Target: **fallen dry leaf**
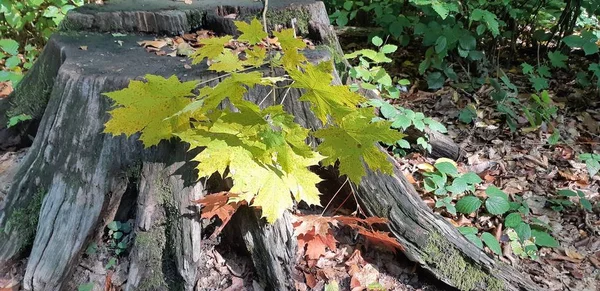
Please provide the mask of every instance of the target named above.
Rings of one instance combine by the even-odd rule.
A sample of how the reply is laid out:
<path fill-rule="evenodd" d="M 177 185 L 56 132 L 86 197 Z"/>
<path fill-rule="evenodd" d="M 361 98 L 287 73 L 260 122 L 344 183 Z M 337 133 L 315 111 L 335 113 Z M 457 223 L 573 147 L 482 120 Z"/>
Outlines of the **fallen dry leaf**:
<path fill-rule="evenodd" d="M 153 41 L 148 40 L 146 41 L 142 41 L 138 42 L 138 44 L 145 48 L 152 47 L 158 49 L 159 49 L 167 45 L 167 41 L 163 40 L 151 40 Z"/>
<path fill-rule="evenodd" d="M 86 46 L 80 46 L 79 49 L 82 50 L 87 51 L 88 47 Z"/>
<path fill-rule="evenodd" d="M 8 97 L 9 94 L 13 92 L 13 90 L 12 83 L 9 81 L 3 81 L 5 82 L 0 82 L 0 98 L 4 98 Z"/>

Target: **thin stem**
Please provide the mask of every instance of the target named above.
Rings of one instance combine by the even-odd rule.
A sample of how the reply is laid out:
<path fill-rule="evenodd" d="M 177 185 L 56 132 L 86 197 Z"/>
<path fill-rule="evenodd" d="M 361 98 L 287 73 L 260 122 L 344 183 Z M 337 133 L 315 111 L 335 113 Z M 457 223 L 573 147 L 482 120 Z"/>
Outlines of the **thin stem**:
<path fill-rule="evenodd" d="M 345 185 L 349 180 L 347 177 L 346 180 L 344 182 L 335 193 L 334 195 L 329 202 L 325 207 L 320 216 L 323 216 L 325 212 L 330 205 L 333 201 L 334 199 L 339 193 Z"/>
<path fill-rule="evenodd" d="M 268 93 L 267 94 L 260 102 L 258 105 L 258 106 L 262 105 L 262 104 L 274 90 L 274 87 L 270 89 L 272 90 Z"/>
<path fill-rule="evenodd" d="M 291 87 L 289 87 L 288 87 L 280 103 L 281 104 L 283 104 L 284 101 L 288 95 L 290 91 Z M 292 84 L 294 83 L 293 81 Z M 291 84 L 289 85 L 291 86 Z"/>

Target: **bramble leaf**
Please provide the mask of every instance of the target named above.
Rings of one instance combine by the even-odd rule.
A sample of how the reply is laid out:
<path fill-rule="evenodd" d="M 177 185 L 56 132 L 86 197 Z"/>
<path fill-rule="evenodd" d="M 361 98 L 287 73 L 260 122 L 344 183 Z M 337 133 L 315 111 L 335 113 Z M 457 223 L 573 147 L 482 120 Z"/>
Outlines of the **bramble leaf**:
<path fill-rule="evenodd" d="M 191 103 L 192 91 L 198 83 L 194 81 L 185 82 L 181 83 L 175 75 L 167 79 L 160 76 L 146 75 L 146 82 L 132 80 L 128 87 L 122 90 L 103 94 L 115 102 L 115 108 L 109 112 L 112 118 L 105 125 L 104 132 L 116 135 L 124 134 L 128 137 L 137 132 L 142 132 L 140 139 L 146 148 L 158 144 L 161 140 L 170 138 L 175 129 L 188 127 L 188 116 L 178 116 L 170 118 L 175 114 Z"/>
<path fill-rule="evenodd" d="M 363 164 L 363 160 L 371 170 L 378 170 L 385 173 L 392 173 L 392 166 L 387 159 L 387 156 L 378 149 L 375 143 L 380 142 L 391 144 L 405 136 L 404 134 L 390 128 L 390 122 L 383 121 L 377 122 L 370 122 L 375 116 L 371 108 L 362 108 L 342 118 L 339 122 L 339 126 L 335 127 L 331 126 L 314 132 L 315 137 L 325 139 L 317 148 L 317 150 L 328 157 L 323 160 L 323 164 L 332 165 L 339 159 L 340 163 L 339 169 L 341 175 L 347 175 L 350 180 L 355 183 L 359 183 L 361 179 L 366 173 Z"/>

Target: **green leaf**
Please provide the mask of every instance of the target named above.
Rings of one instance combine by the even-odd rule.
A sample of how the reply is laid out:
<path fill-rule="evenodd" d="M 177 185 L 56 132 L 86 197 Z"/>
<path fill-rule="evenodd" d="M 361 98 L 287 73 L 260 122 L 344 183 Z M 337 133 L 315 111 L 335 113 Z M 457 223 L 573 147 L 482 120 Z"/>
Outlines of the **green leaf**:
<path fill-rule="evenodd" d="M 510 214 L 506 216 L 504 223 L 506 227 L 513 228 L 520 224 L 522 221 L 523 223 L 520 213 L 510 213 Z"/>
<path fill-rule="evenodd" d="M 362 108 L 342 118 L 339 122 L 337 127 L 329 127 L 315 131 L 314 136 L 325 140 L 316 148 L 324 155 L 327 156 L 322 162 L 327 165 L 333 165 L 339 159 L 340 164 L 339 169 L 341 175 L 347 175 L 350 180 L 355 183 L 359 183 L 361 179 L 366 173 L 363 164 L 363 160 L 370 169 L 374 170 L 378 170 L 384 173 L 392 173 L 392 166 L 387 159 L 387 155 L 381 152 L 377 146 L 377 142 L 382 142 L 391 144 L 403 138 L 405 136 L 396 130 L 390 128 L 390 122 L 370 122 L 375 117 L 372 108 Z"/>
<path fill-rule="evenodd" d="M 565 68 L 567 67 L 565 63 L 565 61 L 569 58 L 565 55 L 564 55 L 559 51 L 556 51 L 552 52 L 548 52 L 548 57 L 550 60 L 552 66 L 559 68 Z"/>
<path fill-rule="evenodd" d="M 458 227 L 459 232 L 464 235 L 471 234 L 476 234 L 478 233 L 478 229 L 475 227 L 469 227 L 461 226 L 463 227 Z"/>
<path fill-rule="evenodd" d="M 469 184 L 478 184 L 484 181 L 475 173 L 473 172 L 468 172 L 464 174 L 460 177 L 463 179 Z"/>
<path fill-rule="evenodd" d="M 398 46 L 389 44 L 387 44 L 382 47 L 381 47 L 380 51 L 386 54 L 395 52 L 397 50 Z"/>
<path fill-rule="evenodd" d="M 583 48 L 584 51 L 586 56 L 589 55 L 595 54 L 599 52 L 599 48 L 597 44 L 596 44 L 594 40 L 593 42 L 588 42 L 584 44 L 582 48 Z"/>
<path fill-rule="evenodd" d="M 382 45 L 383 44 L 383 40 L 382 38 L 378 36 L 374 36 L 371 41 L 373 45 L 377 46 L 378 47 Z"/>
<path fill-rule="evenodd" d="M 170 118 L 175 114 L 191 103 L 191 99 L 192 91 L 197 85 L 197 81 L 180 82 L 175 75 L 167 79 L 160 76 L 145 75 L 147 82 L 132 80 L 126 89 L 103 94 L 116 102 L 113 110 L 109 111 L 111 118 L 105 125 L 104 132 L 116 135 L 124 134 L 128 137 L 137 132 L 142 132 L 140 139 L 146 148 L 155 145 L 164 139 L 170 139 L 175 129 L 189 127 L 189 116 L 184 115 Z"/>
<path fill-rule="evenodd" d="M 445 50 L 447 45 L 447 39 L 446 37 L 442 35 L 437 38 L 435 45 L 435 50 L 438 54 Z"/>
<path fill-rule="evenodd" d="M 594 159 L 588 159 L 585 161 L 588 172 L 590 176 L 590 177 L 594 177 L 600 170 L 600 164 L 598 160 Z"/>
<path fill-rule="evenodd" d="M 467 51 L 475 50 L 476 48 L 476 40 L 474 36 L 469 33 L 464 33 L 459 39 L 459 43 L 462 48 Z"/>
<path fill-rule="evenodd" d="M 524 222 L 522 222 L 513 228 L 517 234 L 521 241 L 523 241 L 528 240 L 531 236 L 531 230 L 532 232 L 530 225 Z"/>
<path fill-rule="evenodd" d="M 119 231 L 117 231 L 113 233 L 113 238 L 117 240 L 123 237 L 123 233 Z"/>
<path fill-rule="evenodd" d="M 121 225 L 122 224 L 118 221 L 114 221 L 110 222 L 107 226 L 107 228 L 113 231 L 118 231 L 120 229 Z"/>
<path fill-rule="evenodd" d="M 500 189 L 493 185 L 490 185 L 486 190 L 485 192 L 488 197 L 498 197 L 504 200 L 508 201 L 508 195 L 505 193 Z"/>
<path fill-rule="evenodd" d="M 466 214 L 470 214 L 474 212 L 479 209 L 482 204 L 480 199 L 474 196 L 469 195 L 462 198 L 456 203 L 456 210 L 461 213 Z"/>
<path fill-rule="evenodd" d="M 449 162 L 436 162 L 434 165 L 435 168 L 442 173 L 452 176 L 456 176 L 458 175 L 458 171 L 455 165 Z"/>
<path fill-rule="evenodd" d="M 486 199 L 485 203 L 486 209 L 490 214 L 499 215 L 501 215 L 507 212 L 510 208 L 509 202 L 507 200 L 500 197 L 491 197 L 487 199 Z"/>
<path fill-rule="evenodd" d="M 579 36 L 575 35 L 570 35 L 568 36 L 563 38 L 562 40 L 565 44 L 571 48 L 578 48 L 582 47 L 584 43 L 583 39 Z"/>
<path fill-rule="evenodd" d="M 585 210 L 586 210 L 591 212 L 593 207 L 591 203 L 588 199 L 582 198 L 581 197 L 579 201 L 581 205 Z"/>
<path fill-rule="evenodd" d="M 557 144 L 560 138 L 560 132 L 557 130 L 556 129 L 548 139 L 548 143 L 551 145 L 553 145 Z"/>
<path fill-rule="evenodd" d="M 474 234 L 465 234 L 464 236 L 470 241 L 478 247 L 478 248 L 483 249 L 483 243 L 481 239 Z"/>
<path fill-rule="evenodd" d="M 521 64 L 523 74 L 530 74 L 534 73 L 534 67 L 529 64 L 525 62 Z"/>
<path fill-rule="evenodd" d="M 10 55 L 15 56 L 18 54 L 18 50 L 19 46 L 18 42 L 12 39 L 0 39 L 0 49 L 1 49 L 5 52 Z"/>
<path fill-rule="evenodd" d="M 482 51 L 472 50 L 473 51 L 469 51 L 468 59 L 469 57 L 469 59 L 474 61 L 481 60 L 485 57 L 484 53 Z"/>
<path fill-rule="evenodd" d="M 431 89 L 439 89 L 443 87 L 445 80 L 445 79 L 441 72 L 433 72 L 427 75 L 427 80 L 428 88 Z"/>
<path fill-rule="evenodd" d="M 442 133 L 446 133 L 447 132 L 447 128 L 441 123 L 431 118 L 425 118 L 425 122 L 428 126 L 430 130 L 435 131 Z"/>
<path fill-rule="evenodd" d="M 111 257 L 105 267 L 106 271 L 107 270 L 116 266 L 117 262 L 117 259 L 113 257 Z"/>
<path fill-rule="evenodd" d="M 345 1 L 343 5 L 343 8 L 346 10 L 351 10 L 353 6 L 353 1 Z"/>
<path fill-rule="evenodd" d="M 249 24 L 243 21 L 234 21 L 237 28 L 242 34 L 238 37 L 238 41 L 247 41 L 252 45 L 257 44 L 262 42 L 262 40 L 267 38 L 268 36 L 259 20 L 258 21 L 255 17 Z"/>
<path fill-rule="evenodd" d="M 489 232 L 486 232 L 482 233 L 481 238 L 487 247 L 491 250 L 498 255 L 502 255 L 502 250 L 500 245 L 496 238 L 490 233 Z"/>
<path fill-rule="evenodd" d="M 473 122 L 477 116 L 476 110 L 473 105 L 468 105 L 460 111 L 458 119 L 462 122 L 467 124 Z"/>
<path fill-rule="evenodd" d="M 573 197 L 577 196 L 577 193 L 571 190 L 567 189 L 561 189 L 563 190 L 559 190 L 558 193 L 559 195 L 567 197 Z"/>
<path fill-rule="evenodd" d="M 7 59 L 6 60 L 4 66 L 5 64 L 6 69 L 10 70 L 16 68 L 21 62 L 20 58 L 17 56 L 12 56 Z"/>
<path fill-rule="evenodd" d="M 29 120 L 33 119 L 31 118 L 33 117 L 27 114 L 21 114 L 9 118 L 9 120 L 7 124 L 7 128 L 13 127 L 14 126 L 21 122 Z"/>
<path fill-rule="evenodd" d="M 531 229 L 531 235 L 535 240 L 535 244 L 539 246 L 548 247 L 558 247 L 559 245 L 558 241 L 555 240 L 551 235 L 546 232 L 538 230 L 533 229 L 532 231 Z"/>
<path fill-rule="evenodd" d="M 457 195 L 467 191 L 468 187 L 467 183 L 462 179 L 460 178 L 456 178 L 455 180 L 454 178 L 452 185 L 446 187 L 446 190 L 450 191 L 452 194 Z"/>
<path fill-rule="evenodd" d="M 81 284 L 79 285 L 77 290 L 80 291 L 92 291 L 95 285 L 95 283 L 93 282 L 88 282 L 90 283 Z"/>

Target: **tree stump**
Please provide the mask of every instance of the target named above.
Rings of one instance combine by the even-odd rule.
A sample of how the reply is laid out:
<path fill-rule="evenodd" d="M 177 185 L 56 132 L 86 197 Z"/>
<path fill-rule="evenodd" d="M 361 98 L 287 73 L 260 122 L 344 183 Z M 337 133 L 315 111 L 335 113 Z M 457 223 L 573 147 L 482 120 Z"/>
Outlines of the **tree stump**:
<path fill-rule="evenodd" d="M 111 1 L 103 6 L 85 6 L 71 11 L 62 25 L 61 31 L 52 36 L 40 58 L 7 101 L 0 99 L 0 126 L 4 126 L 6 114 L 30 114 L 35 118 L 15 129 L 0 128 L 0 149 L 17 148 L 28 143 L 28 136 L 37 130 L 32 145 L 13 178 L 7 198 L 0 205 L 0 267 L 6 269 L 19 259 L 29 255 L 23 285 L 26 290 L 74 290 L 80 282 L 74 275 L 89 243 L 101 237 L 107 224 L 112 221 L 120 208 L 130 209 L 135 215 L 133 230 L 135 239 L 129 254 L 129 268 L 124 290 L 194 290 L 203 267 L 202 227 L 197 208 L 191 201 L 209 192 L 218 191 L 222 185 L 201 179 L 198 183 L 187 161 L 193 156 L 182 143 L 166 142 L 145 150 L 135 135 L 127 139 L 103 134 L 103 124 L 108 120 L 109 100 L 100 94 L 125 88 L 129 81 L 150 74 L 169 76 L 175 74 L 182 80 L 208 80 L 216 77 L 203 63 L 188 71 L 180 60 L 147 53 L 136 42 L 153 39 L 156 34 L 175 35 L 199 29 L 209 29 L 219 33 L 236 34 L 232 19 L 224 16 L 235 14 L 237 20 L 249 20 L 260 15 L 263 7 L 261 1 L 247 0 L 195 1 L 190 5 L 178 2 L 156 0 Z M 368 171 L 368 175 L 358 187 L 358 199 L 366 213 L 390 218 L 390 231 L 406 246 L 406 255 L 445 282 L 460 289 L 533 290 L 538 287 L 513 269 L 496 261 L 470 243 L 441 217 L 431 212 L 399 171 L 394 177 Z M 232 222 L 229 232 L 240 236 L 252 258 L 262 285 L 268 290 L 293 290 L 293 265 L 296 259 L 296 244 L 288 214 L 272 225 L 267 225 L 251 209 L 241 209 Z M 335 32 L 331 29 L 323 3 L 310 0 L 279 0 L 269 4 L 267 16 L 270 29 L 277 26 L 289 27 L 293 19 L 298 33 L 331 48 L 334 53 L 341 53 Z M 286 110 L 296 116 L 296 121 L 307 128 L 317 128 L 321 126 L 306 104 L 296 101 L 302 92 L 292 88 L 283 104 Z M 247 94 L 246 99 L 259 103 L 268 93 L 265 87 L 256 87 Z M 328 49 L 306 52 L 308 58 L 316 61 L 332 58 Z M 16 220 L 22 213 L 39 217 L 37 225 Z M 129 33 L 117 39 L 110 34 L 115 32 Z M 284 91 L 275 93 L 277 100 L 283 99 Z M 456 146 L 443 142 L 445 148 Z"/>

